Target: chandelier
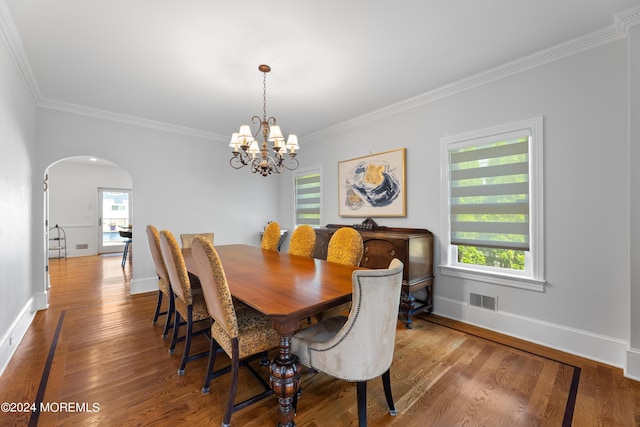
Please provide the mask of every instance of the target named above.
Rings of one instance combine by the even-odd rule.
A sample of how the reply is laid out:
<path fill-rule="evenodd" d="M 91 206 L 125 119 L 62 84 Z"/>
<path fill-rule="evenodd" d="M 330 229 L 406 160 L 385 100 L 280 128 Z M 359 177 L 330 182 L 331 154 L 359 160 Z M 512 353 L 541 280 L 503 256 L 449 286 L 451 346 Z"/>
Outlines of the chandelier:
<path fill-rule="evenodd" d="M 286 142 L 281 130 L 274 117 L 267 118 L 266 109 L 266 74 L 271 71 L 270 66 L 262 64 L 258 68 L 263 74 L 263 117 L 255 116 L 251 118 L 252 123 L 258 124 L 258 129 L 253 134 L 249 125 L 242 125 L 238 132 L 232 134 L 230 145 L 233 149 L 230 164 L 234 169 L 239 169 L 245 166 L 250 166 L 251 172 L 266 176 L 273 173 L 282 174 L 286 169 L 295 170 L 300 162 L 295 158 L 299 147 L 296 135 L 290 134 Z M 267 141 L 271 141 L 273 145 L 273 156 L 269 153 Z M 263 140 L 260 148 L 256 139 L 262 131 Z"/>

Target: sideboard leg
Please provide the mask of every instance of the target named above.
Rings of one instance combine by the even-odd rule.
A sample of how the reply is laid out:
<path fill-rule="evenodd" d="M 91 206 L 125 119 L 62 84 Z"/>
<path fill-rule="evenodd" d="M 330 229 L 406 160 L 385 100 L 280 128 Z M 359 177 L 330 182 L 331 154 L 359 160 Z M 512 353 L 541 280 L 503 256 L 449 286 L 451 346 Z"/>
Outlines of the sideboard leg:
<path fill-rule="evenodd" d="M 411 325 L 413 322 L 411 315 L 412 311 L 415 307 L 415 297 L 411 293 L 407 293 L 402 295 L 401 300 L 401 308 L 404 312 L 405 318 L 405 329 L 412 329 Z"/>

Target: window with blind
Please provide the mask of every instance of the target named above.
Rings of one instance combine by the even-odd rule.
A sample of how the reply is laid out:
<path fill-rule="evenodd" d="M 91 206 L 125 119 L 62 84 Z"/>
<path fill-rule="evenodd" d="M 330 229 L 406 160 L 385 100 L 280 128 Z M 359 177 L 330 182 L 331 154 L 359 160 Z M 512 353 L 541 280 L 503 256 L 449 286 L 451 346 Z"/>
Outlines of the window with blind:
<path fill-rule="evenodd" d="M 443 188 L 446 224 L 446 252 L 443 257 L 444 263 L 444 274 L 460 275 L 481 274 L 480 280 L 508 285 L 515 277 L 517 285 L 537 289 L 543 285 L 542 250 L 542 117 L 467 134 L 442 138 L 444 171 Z"/>
<path fill-rule="evenodd" d="M 306 224 L 313 226 L 319 226 L 321 223 L 321 173 L 320 169 L 309 169 L 309 170 L 297 172 L 294 176 L 294 210 L 295 226 Z"/>

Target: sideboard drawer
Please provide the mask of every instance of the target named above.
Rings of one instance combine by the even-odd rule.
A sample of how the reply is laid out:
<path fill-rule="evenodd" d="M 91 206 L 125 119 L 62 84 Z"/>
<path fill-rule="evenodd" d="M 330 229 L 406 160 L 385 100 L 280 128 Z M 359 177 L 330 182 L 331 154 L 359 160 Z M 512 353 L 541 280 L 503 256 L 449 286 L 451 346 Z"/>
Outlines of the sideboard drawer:
<path fill-rule="evenodd" d="M 388 268 L 390 262 L 395 258 L 402 260 L 406 258 L 405 256 L 404 241 L 375 238 L 363 239 L 364 249 L 362 260 L 359 266 L 370 268 Z"/>

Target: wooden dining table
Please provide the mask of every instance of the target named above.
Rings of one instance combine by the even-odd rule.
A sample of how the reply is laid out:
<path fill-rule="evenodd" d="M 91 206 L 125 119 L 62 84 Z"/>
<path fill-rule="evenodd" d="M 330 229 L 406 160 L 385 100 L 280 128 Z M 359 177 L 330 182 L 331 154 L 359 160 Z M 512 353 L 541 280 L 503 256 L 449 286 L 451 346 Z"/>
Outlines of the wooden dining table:
<path fill-rule="evenodd" d="M 360 268 L 263 249 L 253 246 L 237 245 L 220 245 L 215 247 L 221 260 L 232 296 L 270 318 L 274 329 L 280 334 L 280 343 L 279 354 L 270 362 L 270 384 L 278 400 L 278 426 L 295 426 L 293 400 L 300 387 L 301 375 L 296 356 L 291 353 L 291 339 L 294 333 L 299 330 L 301 320 L 351 300 L 353 271 Z M 184 248 L 183 254 L 188 271 L 193 274 L 198 274 L 190 248 Z"/>

